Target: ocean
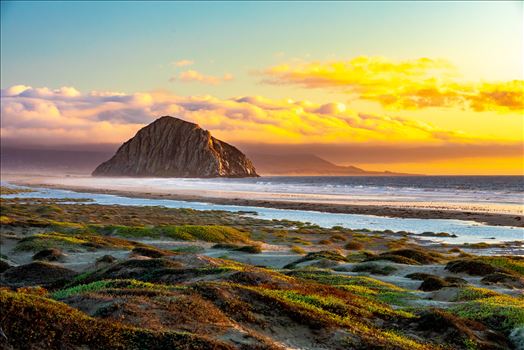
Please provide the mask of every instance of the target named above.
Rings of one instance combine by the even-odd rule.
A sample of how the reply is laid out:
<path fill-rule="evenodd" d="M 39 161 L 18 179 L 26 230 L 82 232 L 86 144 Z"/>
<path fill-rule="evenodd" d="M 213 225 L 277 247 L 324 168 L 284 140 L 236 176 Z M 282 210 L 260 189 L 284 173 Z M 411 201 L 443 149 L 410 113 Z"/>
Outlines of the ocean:
<path fill-rule="evenodd" d="M 313 194 L 343 196 L 350 196 L 354 199 L 400 200 L 435 201 L 462 201 L 487 202 L 513 204 L 524 204 L 524 176 L 376 176 L 268 176 L 257 178 L 229 179 L 132 179 L 152 185 L 161 183 L 165 186 L 175 186 L 181 189 L 215 189 L 236 191 L 307 194 Z"/>
<path fill-rule="evenodd" d="M 181 178 L 103 178 L 87 176 L 71 176 L 69 177 L 52 177 L 39 179 L 33 183 L 128 191 L 190 195 L 209 197 L 217 197 L 264 200 L 281 200 L 314 203 L 341 204 L 370 204 L 404 206 L 422 208 L 431 208 L 521 214 L 524 210 L 524 176 L 412 176 L 406 177 L 384 176 L 351 176 L 337 177 L 313 176 L 309 177 L 299 176 L 273 176 L 254 178 L 185 179 Z"/>

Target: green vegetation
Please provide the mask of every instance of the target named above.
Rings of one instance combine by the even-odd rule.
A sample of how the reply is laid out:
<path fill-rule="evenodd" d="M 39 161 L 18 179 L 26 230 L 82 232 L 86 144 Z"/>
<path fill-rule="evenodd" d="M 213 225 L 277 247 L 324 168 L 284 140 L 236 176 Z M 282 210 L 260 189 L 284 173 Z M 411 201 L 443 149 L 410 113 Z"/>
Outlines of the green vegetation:
<path fill-rule="evenodd" d="M 157 232 L 164 236 L 174 239 L 187 240 L 199 240 L 218 243 L 223 242 L 229 242 L 233 243 L 238 242 L 249 242 L 249 233 L 243 232 L 231 227 L 215 225 L 204 226 L 196 225 L 183 225 L 181 226 L 162 226 L 155 228 L 155 232 Z"/>
<path fill-rule="evenodd" d="M 30 344 L 36 348 L 49 348 L 53 349 L 66 348 L 141 349 L 147 345 L 148 349 L 178 348 L 183 349 L 207 349 L 211 348 L 222 349 L 231 348 L 225 344 L 188 333 L 178 332 L 161 332 L 135 327 L 124 326 L 116 322 L 109 322 L 90 317 L 84 313 L 63 303 L 35 295 L 23 293 L 0 290 L 0 307 L 3 311 L 1 325 L 4 332 L 10 336 L 6 340 L 13 345 Z"/>
<path fill-rule="evenodd" d="M 295 246 L 291 246 L 290 249 L 293 252 L 297 254 L 302 254 L 300 255 L 306 254 L 306 251 L 302 248 L 298 246 L 294 245 Z"/>
<path fill-rule="evenodd" d="M 13 223 L 14 221 L 13 219 L 7 216 L 2 215 L 1 217 L 0 215 L 0 224 L 3 225 L 7 225 Z"/>
<path fill-rule="evenodd" d="M 325 325 L 335 325 L 350 329 L 355 334 L 365 339 L 367 343 L 376 347 L 403 349 L 435 349 L 436 347 L 426 344 L 422 344 L 406 336 L 391 330 L 378 329 L 365 321 L 374 315 L 385 317 L 412 318 L 413 315 L 403 312 L 394 310 L 382 304 L 368 300 L 357 308 L 346 300 L 348 299 L 311 292 L 305 293 L 300 291 L 267 289 L 267 288 L 239 286 L 241 288 L 247 289 L 278 304 L 283 311 L 291 313 L 302 319 L 307 320 L 318 327 L 319 323 Z"/>
<path fill-rule="evenodd" d="M 251 254 L 258 254 L 262 252 L 261 246 L 259 245 L 247 245 L 235 249 L 236 251 L 243 252 Z"/>
<path fill-rule="evenodd" d="M 33 190 L 24 188 L 17 188 L 2 186 L 0 186 L 0 195 L 10 195 L 24 193 L 33 192 Z"/>
<path fill-rule="evenodd" d="M 87 243 L 87 241 L 70 236 L 65 235 L 57 233 L 46 233 L 44 234 L 36 234 L 32 236 L 22 239 L 16 246 L 16 250 L 23 251 L 39 251 L 43 249 L 47 249 L 55 247 L 62 248 L 72 248 L 82 244 Z"/>
<path fill-rule="evenodd" d="M 475 257 L 466 259 L 460 259 L 449 262 L 445 268 L 453 272 L 462 272 L 474 275 L 484 276 L 490 274 L 498 272 L 515 275 L 515 276 L 524 277 L 524 257 L 520 257 L 516 256 L 512 257 L 506 256 L 483 256 L 479 257 Z"/>
<path fill-rule="evenodd" d="M 489 289 L 474 287 L 465 287 L 460 289 L 457 295 L 452 301 L 468 301 L 497 296 L 500 296 L 501 294 L 496 292 Z"/>
<path fill-rule="evenodd" d="M 456 286 L 457 294 L 450 302 L 449 312 L 428 307 L 426 298 L 450 296 L 405 289 L 368 276 L 387 275 L 406 268 L 411 278 L 424 281 L 433 276 L 421 273 L 430 270 L 422 266 L 400 266 L 374 260 L 386 260 L 409 265 L 440 264 L 451 260 L 446 247 L 437 247 L 434 251 L 417 246 L 406 238 L 389 231 L 349 230 L 342 227 L 327 228 L 285 220 L 266 221 L 233 213 L 152 207 L 134 207 L 73 204 L 41 199 L 27 201 L 1 198 L 0 205 L 2 210 L 1 223 L 8 226 L 2 237 L 16 247 L 2 257 L 7 259 L 50 248 L 61 249 L 68 254 L 62 265 L 38 262 L 11 268 L 3 274 L 3 283 L 18 292 L 0 289 L 0 307 L 10 314 L 0 324 L 12 345 L 24 343 L 33 348 L 109 348 L 120 349 L 167 348 L 196 349 L 302 347 L 393 349 L 486 349 L 498 342 L 503 349 L 509 332 L 524 323 L 524 299 L 501 294 L 485 288 L 473 287 L 457 276 L 438 280 L 441 286 Z M 491 270 L 480 282 L 513 288 L 508 293 L 520 288 L 524 259 L 516 257 L 472 257 L 462 257 L 456 267 L 458 272 Z M 258 254 L 263 246 L 280 245 L 279 253 L 288 251 L 303 255 L 283 269 L 260 268 L 254 265 L 268 261 L 265 257 L 230 254 L 235 260 L 250 261 L 253 265 L 201 255 L 212 244 L 195 242 L 213 242 L 212 248 Z M 81 274 L 67 268 L 77 253 L 90 258 Z M 303 247 L 321 241 L 330 249 L 306 253 Z M 105 249 L 125 250 L 108 253 Z"/>
<path fill-rule="evenodd" d="M 345 244 L 344 248 L 348 250 L 362 250 L 364 247 L 365 246 L 361 243 L 356 241 L 352 241 Z"/>
<path fill-rule="evenodd" d="M 48 233 L 37 234 L 25 238 L 19 241 L 16 247 L 16 251 L 38 251 L 51 248 L 71 249 L 86 248 L 86 249 L 93 248 L 126 249 L 131 249 L 138 244 L 129 241 L 116 238 L 86 234 L 77 234 L 71 235 L 54 232 L 50 232 Z"/>
<path fill-rule="evenodd" d="M 524 297 L 513 297 L 505 295 L 489 296 L 481 295 L 480 299 L 471 300 L 451 308 L 450 311 L 458 316 L 483 322 L 485 324 L 494 329 L 508 333 L 514 328 L 524 326 Z"/>
<path fill-rule="evenodd" d="M 51 294 L 51 297 L 55 299 L 64 299 L 74 295 L 82 294 L 92 292 L 96 292 L 101 290 L 114 288 L 137 289 L 156 289 L 167 290 L 168 286 L 144 282 L 132 279 L 120 279 L 116 280 L 114 279 L 112 280 L 104 280 L 96 281 L 91 283 L 78 285 L 73 287 L 57 291 Z"/>
<path fill-rule="evenodd" d="M 376 260 L 388 260 L 396 263 L 413 265 L 424 264 L 436 263 L 443 258 L 441 254 L 434 252 L 425 251 L 420 249 L 399 249 L 382 253 L 375 257 L 368 258 L 369 261 Z"/>
<path fill-rule="evenodd" d="M 512 256 L 514 257 L 494 256 L 484 256 L 477 258 L 478 260 L 484 262 L 508 272 L 520 275 L 522 277 L 524 277 L 524 257 Z"/>

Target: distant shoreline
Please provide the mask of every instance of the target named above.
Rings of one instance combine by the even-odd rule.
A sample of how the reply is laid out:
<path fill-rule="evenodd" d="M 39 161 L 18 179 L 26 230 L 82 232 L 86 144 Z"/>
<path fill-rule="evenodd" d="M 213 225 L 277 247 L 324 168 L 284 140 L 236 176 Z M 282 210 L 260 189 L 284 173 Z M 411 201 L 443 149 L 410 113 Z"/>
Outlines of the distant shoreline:
<path fill-rule="evenodd" d="M 445 209 L 401 207 L 390 205 L 346 204 L 305 202 L 280 200 L 265 200 L 241 198 L 233 198 L 187 194 L 159 193 L 128 189 L 124 190 L 110 189 L 102 189 L 84 186 L 59 185 L 25 181 L 21 180 L 7 180 L 11 183 L 18 185 L 68 190 L 81 192 L 116 195 L 133 198 L 166 199 L 190 202 L 200 202 L 227 205 L 262 207 L 280 209 L 303 210 L 331 213 L 369 215 L 402 218 L 431 219 L 450 219 L 476 222 L 496 226 L 503 226 L 524 227 L 524 215 L 481 212 Z"/>

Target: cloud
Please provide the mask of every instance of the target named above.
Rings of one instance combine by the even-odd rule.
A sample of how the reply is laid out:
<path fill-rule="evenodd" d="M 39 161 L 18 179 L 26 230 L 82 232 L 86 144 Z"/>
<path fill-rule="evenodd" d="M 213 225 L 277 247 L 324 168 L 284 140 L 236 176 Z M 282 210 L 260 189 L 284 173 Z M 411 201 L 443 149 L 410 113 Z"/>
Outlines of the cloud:
<path fill-rule="evenodd" d="M 260 96 L 249 96 L 226 99 L 221 99 L 211 96 L 180 96 L 165 92 L 140 92 L 132 94 L 117 92 L 96 92 L 81 93 L 73 88 L 51 89 L 17 85 L 2 90 L 1 119 L 2 139 L 54 144 L 81 143 L 120 143 L 133 136 L 139 128 L 164 115 L 172 115 L 194 122 L 211 131 L 218 137 L 232 143 L 254 142 L 295 144 L 308 143 L 328 144 L 337 143 L 381 143 L 424 144 L 437 145 L 451 142 L 464 143 L 480 141 L 460 132 L 447 130 L 417 121 L 397 116 L 358 113 L 337 102 L 320 104 L 302 100 L 280 99 L 270 99 Z"/>
<path fill-rule="evenodd" d="M 185 59 L 181 60 L 172 62 L 172 65 L 176 67 L 183 67 L 191 65 L 195 64 L 193 63 L 195 62 L 190 60 Z"/>
<path fill-rule="evenodd" d="M 195 70 L 189 70 L 179 73 L 178 77 L 175 76 L 170 79 L 171 82 L 179 81 L 184 82 L 197 82 L 205 84 L 213 85 L 217 85 L 222 82 L 230 81 L 234 79 L 233 75 L 228 73 L 221 77 L 214 76 L 210 75 L 206 75 Z"/>
<path fill-rule="evenodd" d="M 347 61 L 313 62 L 298 61 L 290 64 L 282 64 L 271 67 L 262 72 L 265 77 L 264 82 L 271 84 L 291 84 L 309 88 L 326 88 L 347 93 L 358 99 L 376 101 L 388 108 L 402 110 L 435 107 L 455 107 L 471 109 L 477 111 L 518 112 L 524 111 L 524 81 L 518 80 L 503 82 L 484 82 L 476 83 L 459 81 L 457 69 L 447 60 L 425 58 L 401 61 L 392 61 L 382 57 L 360 56 Z"/>

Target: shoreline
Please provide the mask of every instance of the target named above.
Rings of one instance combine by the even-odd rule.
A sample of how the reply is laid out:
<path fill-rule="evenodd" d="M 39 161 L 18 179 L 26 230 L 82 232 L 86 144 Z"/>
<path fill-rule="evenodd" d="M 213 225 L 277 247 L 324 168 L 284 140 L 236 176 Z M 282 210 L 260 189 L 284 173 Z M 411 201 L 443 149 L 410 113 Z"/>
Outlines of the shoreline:
<path fill-rule="evenodd" d="M 184 194 L 158 193 L 130 190 L 102 189 L 83 186 L 71 186 L 31 182 L 20 180 L 8 181 L 16 185 L 67 190 L 81 192 L 116 195 L 132 198 L 167 199 L 189 202 L 200 202 L 224 205 L 248 206 L 281 209 L 315 211 L 320 212 L 345 214 L 371 215 L 384 217 L 430 219 L 449 219 L 469 221 L 496 226 L 503 226 L 524 227 L 524 215 L 479 212 L 444 209 L 397 207 L 386 205 L 369 205 L 301 202 L 280 200 L 265 200 L 238 198 L 212 197 Z"/>

